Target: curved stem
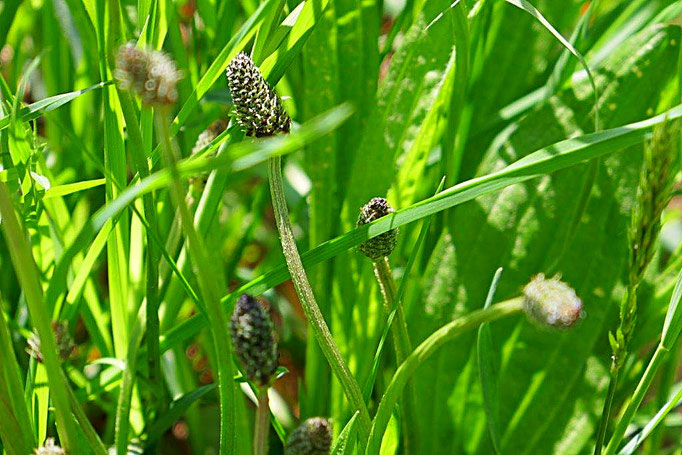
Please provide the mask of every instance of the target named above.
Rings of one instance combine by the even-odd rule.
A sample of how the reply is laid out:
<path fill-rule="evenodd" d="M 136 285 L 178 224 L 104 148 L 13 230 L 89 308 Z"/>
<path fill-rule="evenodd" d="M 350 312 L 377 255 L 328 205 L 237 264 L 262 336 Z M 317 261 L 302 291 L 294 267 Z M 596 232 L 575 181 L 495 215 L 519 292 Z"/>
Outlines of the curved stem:
<path fill-rule="evenodd" d="M 363 449 L 372 423 L 358 383 L 352 375 L 334 341 L 330 331 L 318 306 L 301 260 L 296 244 L 291 225 L 288 209 L 286 203 L 281 172 L 281 157 L 277 156 L 269 159 L 269 171 L 270 185 L 274 212 L 286 263 L 309 324 L 321 349 L 334 373 L 343 387 L 347 398 L 354 409 L 360 411 L 359 418 L 360 444 Z"/>
<path fill-rule="evenodd" d="M 606 432 L 611 415 L 614 398 L 620 376 L 621 369 L 627 353 L 627 346 L 635 319 L 635 315 L 637 299 L 636 293 L 639 280 L 630 270 L 630 281 L 626 292 L 623 296 L 620 306 L 620 320 L 619 327 L 615 335 L 616 344 L 613 347 L 612 361 L 610 369 L 610 381 L 597 435 L 594 455 L 600 455 L 603 449 L 603 445 L 606 439 Z"/>
<path fill-rule="evenodd" d="M 628 425 L 629 425 L 651 384 L 668 351 L 663 346 L 659 344 L 642 377 L 633 395 L 616 427 L 607 447 L 605 451 L 605 455 L 614 455 L 623 438 Z"/>
<path fill-rule="evenodd" d="M 164 160 L 171 176 L 170 189 L 171 200 L 180 214 L 181 224 L 187 240 L 190 255 L 195 267 L 202 272 L 196 274 L 202 296 L 206 304 L 207 315 L 214 344 L 218 369 L 218 382 L 220 402 L 220 454 L 234 454 L 236 437 L 235 426 L 235 403 L 232 360 L 231 356 L 232 350 L 229 336 L 225 336 L 228 330 L 227 318 L 220 301 L 220 294 L 225 287 L 222 281 L 222 275 L 217 270 L 194 226 L 192 217 L 187 206 L 177 166 L 177 157 L 172 146 L 168 120 L 168 108 L 157 108 L 156 122 Z"/>
<path fill-rule="evenodd" d="M 268 451 L 268 445 L 269 427 L 270 423 L 269 418 L 269 409 L 268 390 L 267 386 L 259 389 L 258 392 L 258 401 L 256 413 L 256 418 L 254 428 L 254 442 L 253 451 L 254 455 L 267 455 Z"/>
<path fill-rule="evenodd" d="M 600 455 L 602 451 L 605 440 L 607 425 L 609 421 L 617 384 L 619 376 L 619 370 L 615 368 L 615 365 L 612 365 L 608 389 L 598 430 L 594 452 L 594 455 Z"/>
<path fill-rule="evenodd" d="M 387 256 L 374 261 L 374 271 L 383 296 L 386 313 L 390 314 L 396 304 L 396 321 L 391 327 L 396 355 L 396 363 L 399 367 L 411 353 L 412 349 L 402 304 L 396 301 L 397 291 Z M 405 449 L 405 453 L 417 453 L 418 448 L 417 435 L 417 394 L 413 383 L 409 382 L 400 407 L 403 417 L 402 424 Z"/>
<path fill-rule="evenodd" d="M 481 310 L 477 310 L 467 315 L 452 321 L 435 332 L 419 345 L 398 369 L 393 377 L 382 398 L 372 425 L 366 453 L 371 454 L 379 453 L 381 442 L 392 412 L 407 382 L 421 364 L 445 343 L 460 335 L 477 327 L 486 322 L 490 322 L 522 312 L 522 298 L 515 298 Z"/>

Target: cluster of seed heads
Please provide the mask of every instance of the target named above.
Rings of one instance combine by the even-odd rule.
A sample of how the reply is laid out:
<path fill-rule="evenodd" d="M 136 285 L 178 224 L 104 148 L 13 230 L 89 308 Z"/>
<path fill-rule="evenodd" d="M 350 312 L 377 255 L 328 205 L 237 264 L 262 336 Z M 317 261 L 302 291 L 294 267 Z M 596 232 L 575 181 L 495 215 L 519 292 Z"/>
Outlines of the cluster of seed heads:
<path fill-rule="evenodd" d="M 177 83 L 183 75 L 176 68 L 172 59 L 163 52 L 137 48 L 134 43 L 128 43 L 120 47 L 117 55 L 114 75 L 122 89 L 135 92 L 146 105 L 173 105 L 178 99 Z"/>
<path fill-rule="evenodd" d="M 290 436 L 285 447 L 285 455 L 329 455 L 332 442 L 332 427 L 330 423 L 327 419 L 319 417 L 310 418 L 303 422 Z"/>
<path fill-rule="evenodd" d="M 265 386 L 269 385 L 277 368 L 278 360 L 277 346 L 274 335 L 273 324 L 268 314 L 262 307 L 258 301 L 249 295 L 243 294 L 237 301 L 230 323 L 231 337 L 235 352 L 243 368 L 248 379 L 260 386 Z"/>
<path fill-rule="evenodd" d="M 68 331 L 68 323 L 64 322 L 64 323 L 53 321 L 51 325 L 52 331 L 55 337 L 59 358 L 63 361 L 67 360 L 71 355 L 76 347 Z M 42 364 L 43 361 L 43 356 L 41 350 L 41 343 L 38 335 L 35 331 L 27 341 L 26 352 L 32 357 Z"/>
<path fill-rule="evenodd" d="M 395 228 L 366 241 L 359 246 L 359 251 L 374 261 L 390 255 L 397 245 L 398 229 Z M 369 223 L 394 212 L 394 210 L 389 204 L 386 199 L 379 197 L 375 197 L 362 207 L 360 213 L 357 223 L 357 227 Z"/>
<path fill-rule="evenodd" d="M 523 288 L 523 301 L 524 309 L 530 320 L 542 326 L 554 328 L 567 328 L 572 326 L 580 320 L 584 315 L 582 302 L 570 286 L 560 280 L 558 276 L 548 279 L 542 274 L 538 274 Z"/>
<path fill-rule="evenodd" d="M 47 438 L 45 442 L 42 446 L 34 450 L 35 455 L 66 455 L 65 450 L 56 444 L 53 438 Z"/>
<path fill-rule="evenodd" d="M 268 84 L 252 60 L 245 53 L 239 53 L 231 62 L 226 71 L 228 85 L 233 99 L 235 119 L 247 135 L 259 137 L 269 136 L 290 131 L 291 120 L 283 107 L 280 98 Z"/>

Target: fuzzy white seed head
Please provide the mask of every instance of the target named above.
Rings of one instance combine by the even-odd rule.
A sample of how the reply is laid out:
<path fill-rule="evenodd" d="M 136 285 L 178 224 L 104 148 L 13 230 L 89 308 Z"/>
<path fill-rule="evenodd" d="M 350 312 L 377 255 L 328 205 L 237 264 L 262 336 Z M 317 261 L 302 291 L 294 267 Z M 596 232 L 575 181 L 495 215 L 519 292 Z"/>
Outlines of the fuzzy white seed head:
<path fill-rule="evenodd" d="M 116 60 L 116 67 L 114 75 L 122 89 L 135 92 L 146 105 L 173 105 L 178 99 L 177 84 L 183 74 L 176 69 L 174 61 L 168 55 L 163 52 L 137 48 L 134 43 L 128 43 L 120 47 Z"/>
<path fill-rule="evenodd" d="M 524 297 L 524 309 L 530 319 L 540 325 L 555 328 L 567 328 L 572 326 L 581 319 L 584 315 L 582 302 L 573 289 L 556 276 L 550 279 L 545 278 L 544 274 L 538 274 L 526 285 L 523 291 Z"/>

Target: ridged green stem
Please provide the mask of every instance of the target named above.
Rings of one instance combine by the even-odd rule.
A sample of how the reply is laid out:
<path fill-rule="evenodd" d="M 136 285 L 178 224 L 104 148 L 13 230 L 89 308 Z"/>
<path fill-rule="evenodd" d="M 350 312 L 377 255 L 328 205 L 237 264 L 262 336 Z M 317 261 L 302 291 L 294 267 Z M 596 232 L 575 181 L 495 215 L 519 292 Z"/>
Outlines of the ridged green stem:
<path fill-rule="evenodd" d="M 515 298 L 484 309 L 478 310 L 450 322 L 435 332 L 419 345 L 398 369 L 394 375 L 382 398 L 373 422 L 367 447 L 365 453 L 371 455 L 379 453 L 384 433 L 394 408 L 402 393 L 403 389 L 410 378 L 421 364 L 439 349 L 442 345 L 460 335 L 478 327 L 483 323 L 493 321 L 519 313 L 523 310 L 523 298 Z"/>
<path fill-rule="evenodd" d="M 253 451 L 254 455 L 267 455 L 268 451 L 268 440 L 270 424 L 269 413 L 268 386 L 257 389 L 258 399 L 256 414 L 256 418 L 254 426 L 254 440 Z"/>
<path fill-rule="evenodd" d="M 177 166 L 177 157 L 172 145 L 168 121 L 168 109 L 158 108 L 156 114 L 156 124 L 164 160 L 170 172 L 171 180 L 169 189 L 171 198 L 180 215 L 182 227 L 187 239 L 190 256 L 197 271 L 196 275 L 205 304 L 214 344 L 218 369 L 218 382 L 220 401 L 220 455 L 234 453 L 236 440 L 235 423 L 235 394 L 233 381 L 232 348 L 228 334 L 228 322 L 220 301 L 220 296 L 224 289 L 222 275 L 217 272 L 215 265 L 211 260 L 204 244 L 196 231 L 191 214 L 186 204 L 185 193 L 182 187 Z"/>
<path fill-rule="evenodd" d="M 610 373 L 609 385 L 597 433 L 594 455 L 600 455 L 602 451 L 605 440 L 607 426 L 610 419 L 611 411 L 612 407 L 619 375 L 619 370 L 615 368 L 615 363 L 612 362 Z"/>
<path fill-rule="evenodd" d="M 607 427 L 611 417 L 613 403 L 623 363 L 627 354 L 627 344 L 629 340 L 629 334 L 634 323 L 637 299 L 638 278 L 631 276 L 630 283 L 621 303 L 621 316 L 618 333 L 623 333 L 623 342 L 618 344 L 617 348 L 613 353 L 610 371 L 610 381 L 597 435 L 594 455 L 601 455 L 606 437 Z"/>
<path fill-rule="evenodd" d="M 416 454 L 419 446 L 418 442 L 417 399 L 416 390 L 412 381 L 407 384 L 407 390 L 403 397 L 400 407 L 403 415 L 402 423 L 404 443 L 404 452 L 410 454 Z M 375 275 L 382 293 L 386 313 L 390 314 L 395 304 L 397 292 L 396 286 L 387 256 L 373 262 Z M 402 304 L 398 303 L 396 309 L 396 321 L 391 327 L 395 350 L 397 366 L 401 365 L 411 353 L 412 349 Z"/>
<path fill-rule="evenodd" d="M 309 324 L 313 330 L 317 341 L 332 369 L 344 389 L 347 398 L 354 410 L 360 410 L 359 418 L 360 445 L 363 449 L 368 436 L 371 424 L 370 417 L 359 386 L 347 366 L 336 345 L 318 306 L 301 260 L 296 244 L 291 225 L 288 209 L 286 203 L 281 172 L 281 156 L 269 158 L 269 169 L 270 185 L 274 211 L 285 260 Z"/>
<path fill-rule="evenodd" d="M 642 377 L 633 395 L 617 425 L 605 451 L 605 455 L 614 455 L 625 434 L 627 427 L 631 422 L 652 382 L 668 351 L 666 348 L 659 344 Z"/>
<path fill-rule="evenodd" d="M 125 370 L 123 369 L 116 411 L 115 430 L 115 443 L 117 455 L 127 455 L 128 451 L 128 447 L 130 424 L 130 416 L 131 404 L 137 368 L 137 353 L 145 332 L 146 306 L 140 306 L 136 320 L 131 330 L 129 337 L 129 343 L 126 356 Z"/>

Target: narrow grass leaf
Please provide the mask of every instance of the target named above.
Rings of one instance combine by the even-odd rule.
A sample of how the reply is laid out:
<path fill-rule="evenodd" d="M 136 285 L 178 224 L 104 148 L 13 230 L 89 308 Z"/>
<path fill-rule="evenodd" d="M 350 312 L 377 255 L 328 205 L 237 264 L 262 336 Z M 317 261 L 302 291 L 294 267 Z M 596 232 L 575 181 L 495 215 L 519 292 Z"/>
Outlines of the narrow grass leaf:
<path fill-rule="evenodd" d="M 82 191 L 100 186 L 105 184 L 106 180 L 105 178 L 90 180 L 68 184 L 53 186 L 46 191 L 43 199 L 61 197 Z"/>
<path fill-rule="evenodd" d="M 594 100 L 594 110 L 595 118 L 594 122 L 595 131 L 600 130 L 599 115 L 599 94 L 591 71 L 583 56 L 577 51 L 569 41 L 564 38 L 540 12 L 538 9 L 526 0 L 504 0 L 509 3 L 523 10 L 532 16 L 546 29 L 569 51 L 577 58 L 587 73 L 589 80 L 593 90 Z"/>
<path fill-rule="evenodd" d="M 352 455 L 355 444 L 355 439 L 357 432 L 357 427 L 356 422 L 360 411 L 356 411 L 347 423 L 337 438 L 331 450 L 331 455 Z"/>
<path fill-rule="evenodd" d="M 679 303 L 682 299 L 682 270 L 677 279 L 671 300 L 668 307 L 661 337 L 661 346 L 668 350 L 672 348 L 679 335 L 682 328 L 682 308 Z"/>
<path fill-rule="evenodd" d="M 14 121 L 25 122 L 35 120 L 46 113 L 54 110 L 70 102 L 80 96 L 91 91 L 110 85 L 112 81 L 107 81 L 96 84 L 87 88 L 49 97 L 18 109 Z M 0 119 L 0 130 L 9 127 L 13 116 L 5 116 Z"/>
<path fill-rule="evenodd" d="M 153 442 L 157 440 L 176 422 L 182 417 L 190 406 L 202 397 L 216 388 L 216 383 L 206 385 L 187 393 L 176 399 L 171 403 L 169 409 L 155 420 L 150 426 L 147 432 L 148 436 L 148 441 Z"/>
<path fill-rule="evenodd" d="M 495 453 L 499 453 L 500 441 L 499 433 L 498 384 L 494 363 L 494 350 L 490 328 L 488 323 L 484 323 L 479 327 L 477 341 L 477 350 L 479 373 L 489 432 Z M 501 276 L 502 268 L 498 268 L 493 278 L 484 308 L 488 308 L 492 303 L 497 285 Z"/>

